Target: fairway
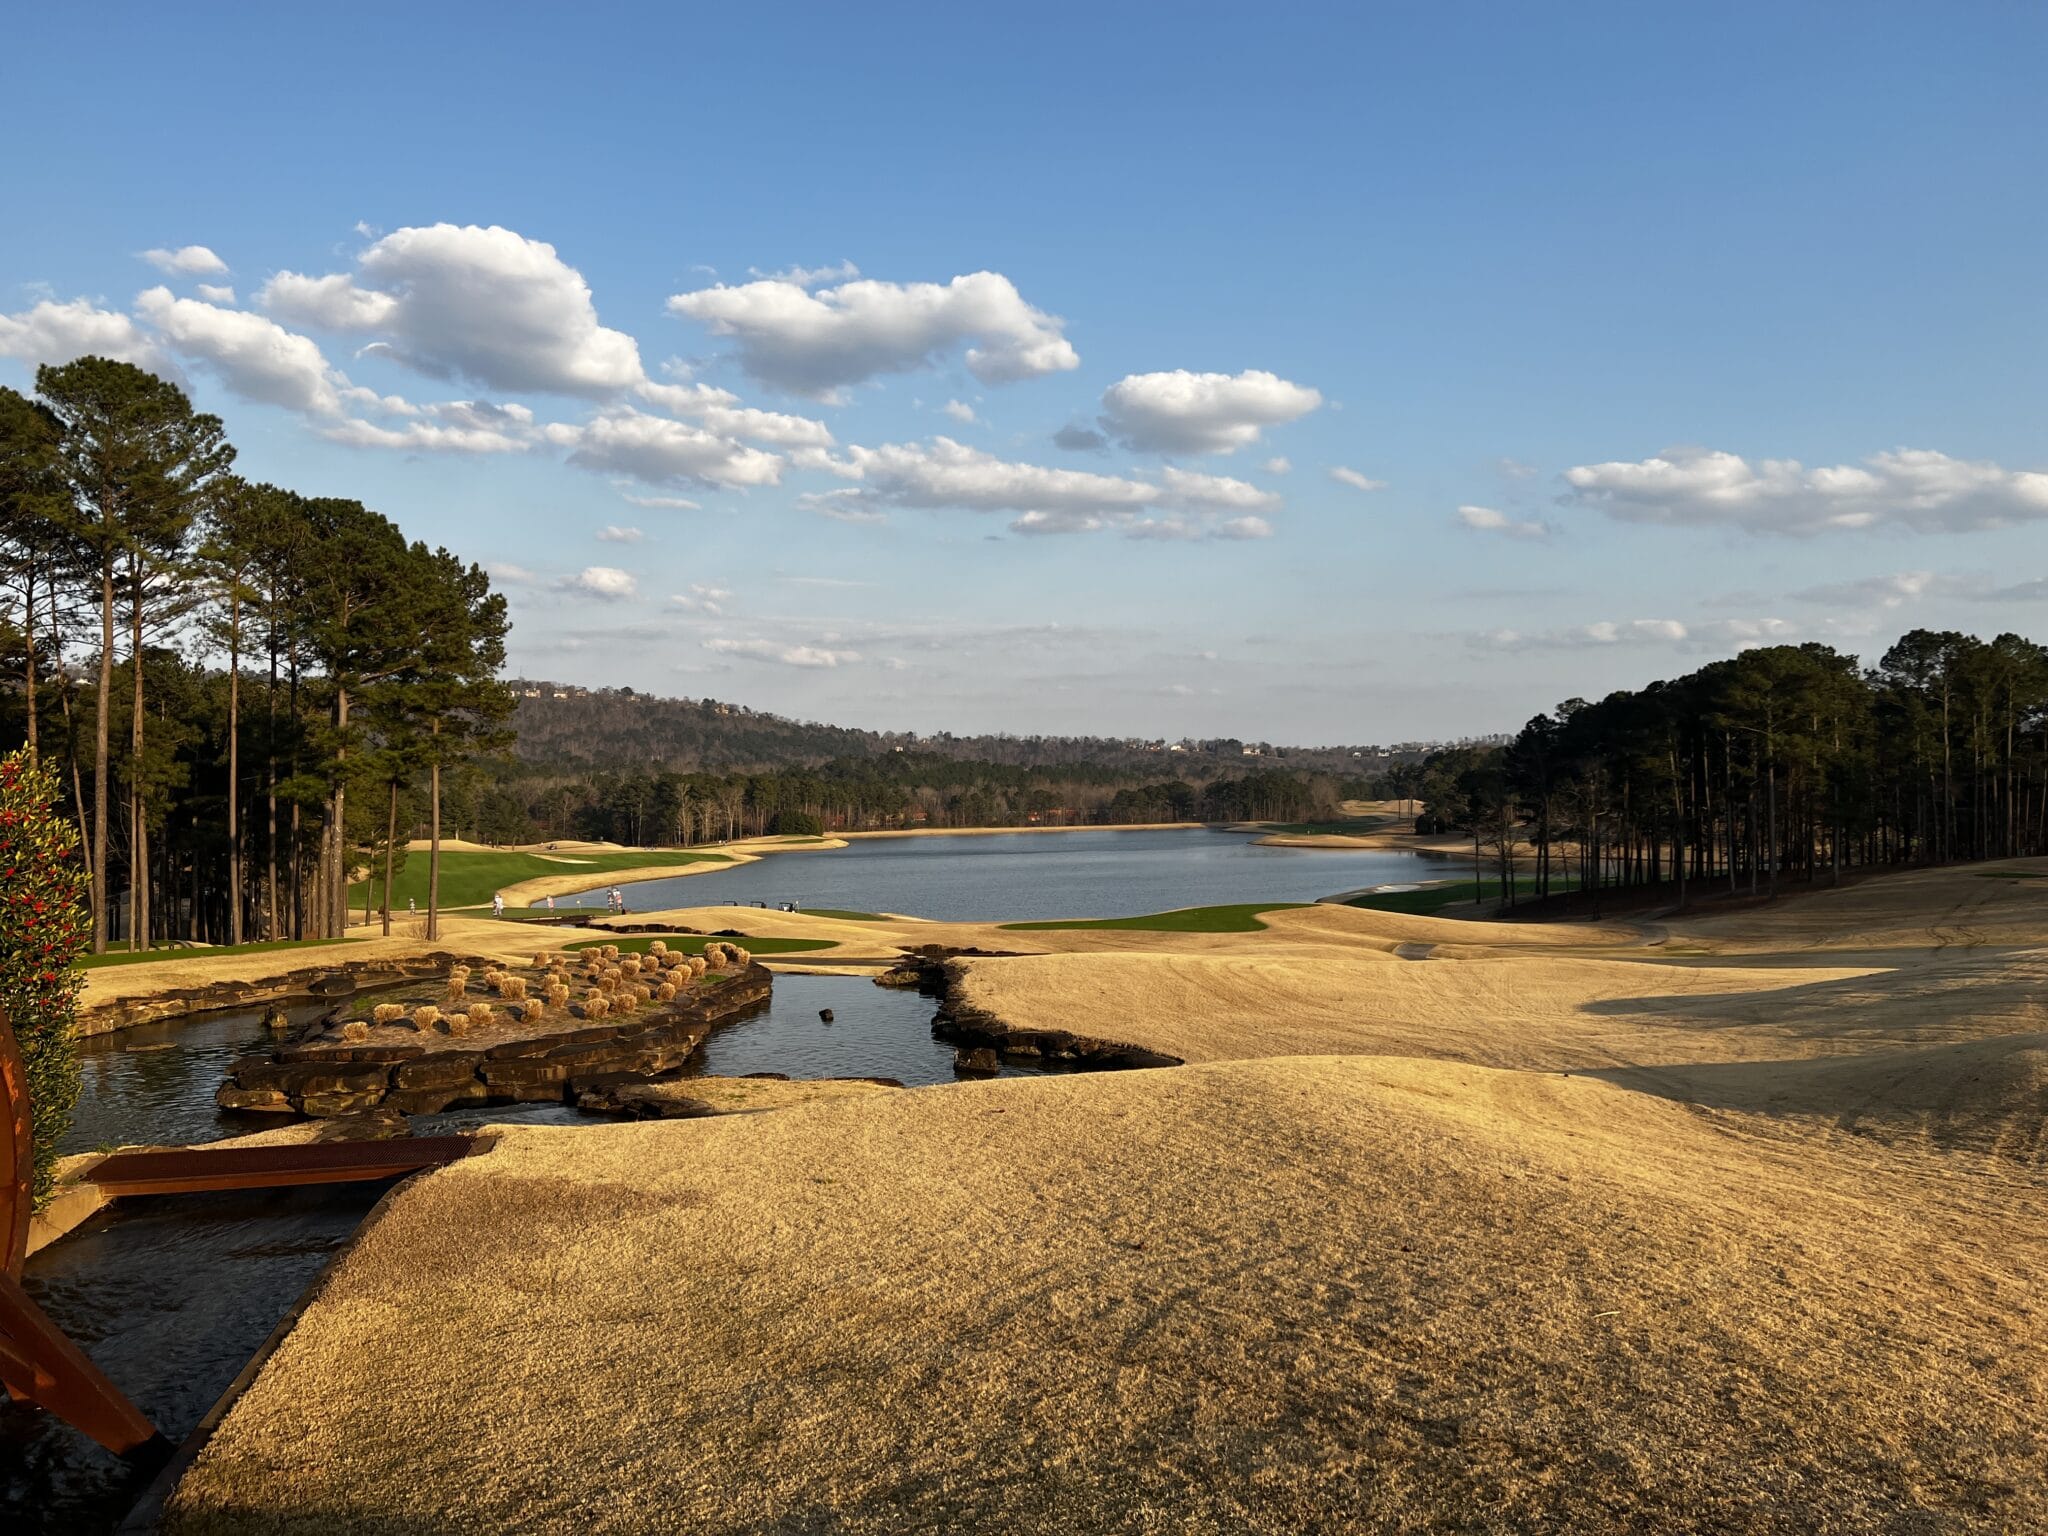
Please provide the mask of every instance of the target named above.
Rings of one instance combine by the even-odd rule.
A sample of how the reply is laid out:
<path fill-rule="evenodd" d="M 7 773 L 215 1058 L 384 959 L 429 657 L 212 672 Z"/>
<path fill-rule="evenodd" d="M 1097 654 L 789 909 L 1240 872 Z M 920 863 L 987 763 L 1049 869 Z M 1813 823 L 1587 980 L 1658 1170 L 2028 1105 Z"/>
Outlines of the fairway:
<path fill-rule="evenodd" d="M 1219 905 L 1181 909 L 1153 914 L 1120 918 L 1041 921 L 1004 924 L 1000 927 L 1013 931 L 1120 930 L 1177 933 L 1225 933 L 1259 931 L 1267 926 L 1258 919 L 1265 913 L 1296 908 L 1309 904 L 1292 902 Z"/>
<path fill-rule="evenodd" d="M 611 876 L 648 868 L 679 869 L 697 863 L 730 863 L 726 855 L 678 850 L 636 850 L 621 852 L 581 852 L 550 855 L 513 851 L 444 851 L 441 856 L 440 903 L 443 910 L 488 904 L 497 891 L 529 879 L 589 874 L 590 887 L 602 886 Z M 402 909 L 409 900 L 423 910 L 427 904 L 428 854 L 415 848 L 393 882 L 393 907 Z M 382 875 L 371 881 L 354 883 L 350 888 L 350 904 L 360 912 L 366 896 L 381 906 Z"/>

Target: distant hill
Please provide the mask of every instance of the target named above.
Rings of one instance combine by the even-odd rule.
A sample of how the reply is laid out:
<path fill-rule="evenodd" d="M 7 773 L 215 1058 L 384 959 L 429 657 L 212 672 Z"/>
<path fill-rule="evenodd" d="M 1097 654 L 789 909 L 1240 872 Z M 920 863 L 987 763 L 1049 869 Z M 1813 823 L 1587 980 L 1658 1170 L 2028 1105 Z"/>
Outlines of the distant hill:
<path fill-rule="evenodd" d="M 536 769 L 666 769 L 679 772 L 756 772 L 904 752 L 1022 767 L 1093 765 L 1197 779 L 1281 764 L 1295 770 L 1353 774 L 1419 759 L 1436 743 L 1302 748 L 1228 739 L 1175 742 L 1093 737 L 935 734 L 872 731 L 792 719 L 717 700 L 661 698 L 627 688 L 587 689 L 545 681 L 515 679 L 517 757 Z"/>

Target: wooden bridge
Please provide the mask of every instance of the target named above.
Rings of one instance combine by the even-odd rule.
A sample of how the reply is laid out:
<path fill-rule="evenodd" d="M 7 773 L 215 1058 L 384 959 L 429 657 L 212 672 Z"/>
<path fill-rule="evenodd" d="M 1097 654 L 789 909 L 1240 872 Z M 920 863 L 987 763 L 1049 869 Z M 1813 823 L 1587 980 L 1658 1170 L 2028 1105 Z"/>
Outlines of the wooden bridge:
<path fill-rule="evenodd" d="M 0 1144 L 0 1382 L 12 1399 L 39 1404 L 119 1456 L 149 1455 L 165 1446 L 159 1431 L 34 1302 L 21 1285 L 32 1207 L 32 1128 L 26 1075 L 13 1030 L 0 1012 L 0 1106 L 6 1117 L 4 1144 Z M 202 1147 L 114 1153 L 93 1167 L 86 1178 L 110 1196 L 164 1194 L 390 1179 L 445 1164 L 483 1149 L 485 1144 L 465 1135 L 373 1141 L 210 1149 Z"/>

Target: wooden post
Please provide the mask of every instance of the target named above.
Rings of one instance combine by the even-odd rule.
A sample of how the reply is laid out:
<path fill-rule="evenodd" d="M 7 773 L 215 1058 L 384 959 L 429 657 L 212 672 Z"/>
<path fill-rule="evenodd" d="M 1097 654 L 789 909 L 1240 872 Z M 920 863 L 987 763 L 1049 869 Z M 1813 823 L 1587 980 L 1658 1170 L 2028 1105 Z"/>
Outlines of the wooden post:
<path fill-rule="evenodd" d="M 0 1094 L 8 1133 L 0 1156 L 0 1265 L 0 1378 L 10 1397 L 42 1406 L 114 1453 L 125 1456 L 161 1444 L 163 1438 L 146 1417 L 47 1316 L 20 1285 L 32 1206 L 33 1155 L 32 1124 L 25 1069 L 10 1023 L 0 1011 Z"/>

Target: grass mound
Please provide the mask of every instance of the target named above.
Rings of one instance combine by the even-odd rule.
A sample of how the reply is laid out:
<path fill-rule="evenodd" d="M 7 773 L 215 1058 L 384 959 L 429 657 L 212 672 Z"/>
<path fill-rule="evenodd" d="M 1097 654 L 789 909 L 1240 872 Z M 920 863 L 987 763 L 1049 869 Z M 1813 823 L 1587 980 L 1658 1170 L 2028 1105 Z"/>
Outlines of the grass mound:
<path fill-rule="evenodd" d="M 691 954 L 701 953 L 707 943 L 727 941 L 709 935 L 658 933 L 654 934 L 615 935 L 572 943 L 563 947 L 572 950 L 584 950 L 604 944 L 615 944 L 621 953 L 646 954 L 655 940 L 663 940 L 669 949 Z M 833 947 L 832 940 L 776 937 L 744 937 L 733 941 L 756 956 L 807 951 Z"/>
<path fill-rule="evenodd" d="M 701 862 L 730 863 L 724 854 L 679 850 L 619 852 L 572 851 L 554 855 L 512 851 L 444 851 L 441 856 L 440 899 L 442 910 L 488 904 L 496 890 L 530 879 L 588 874 L 591 889 L 604 885 L 610 876 L 651 867 L 682 866 Z M 425 852 L 411 852 L 392 885 L 392 906 L 402 910 L 409 899 L 426 908 L 429 859 Z M 381 901 L 382 877 L 366 882 L 357 882 L 350 887 L 350 904 L 360 912 L 367 894 Z"/>

